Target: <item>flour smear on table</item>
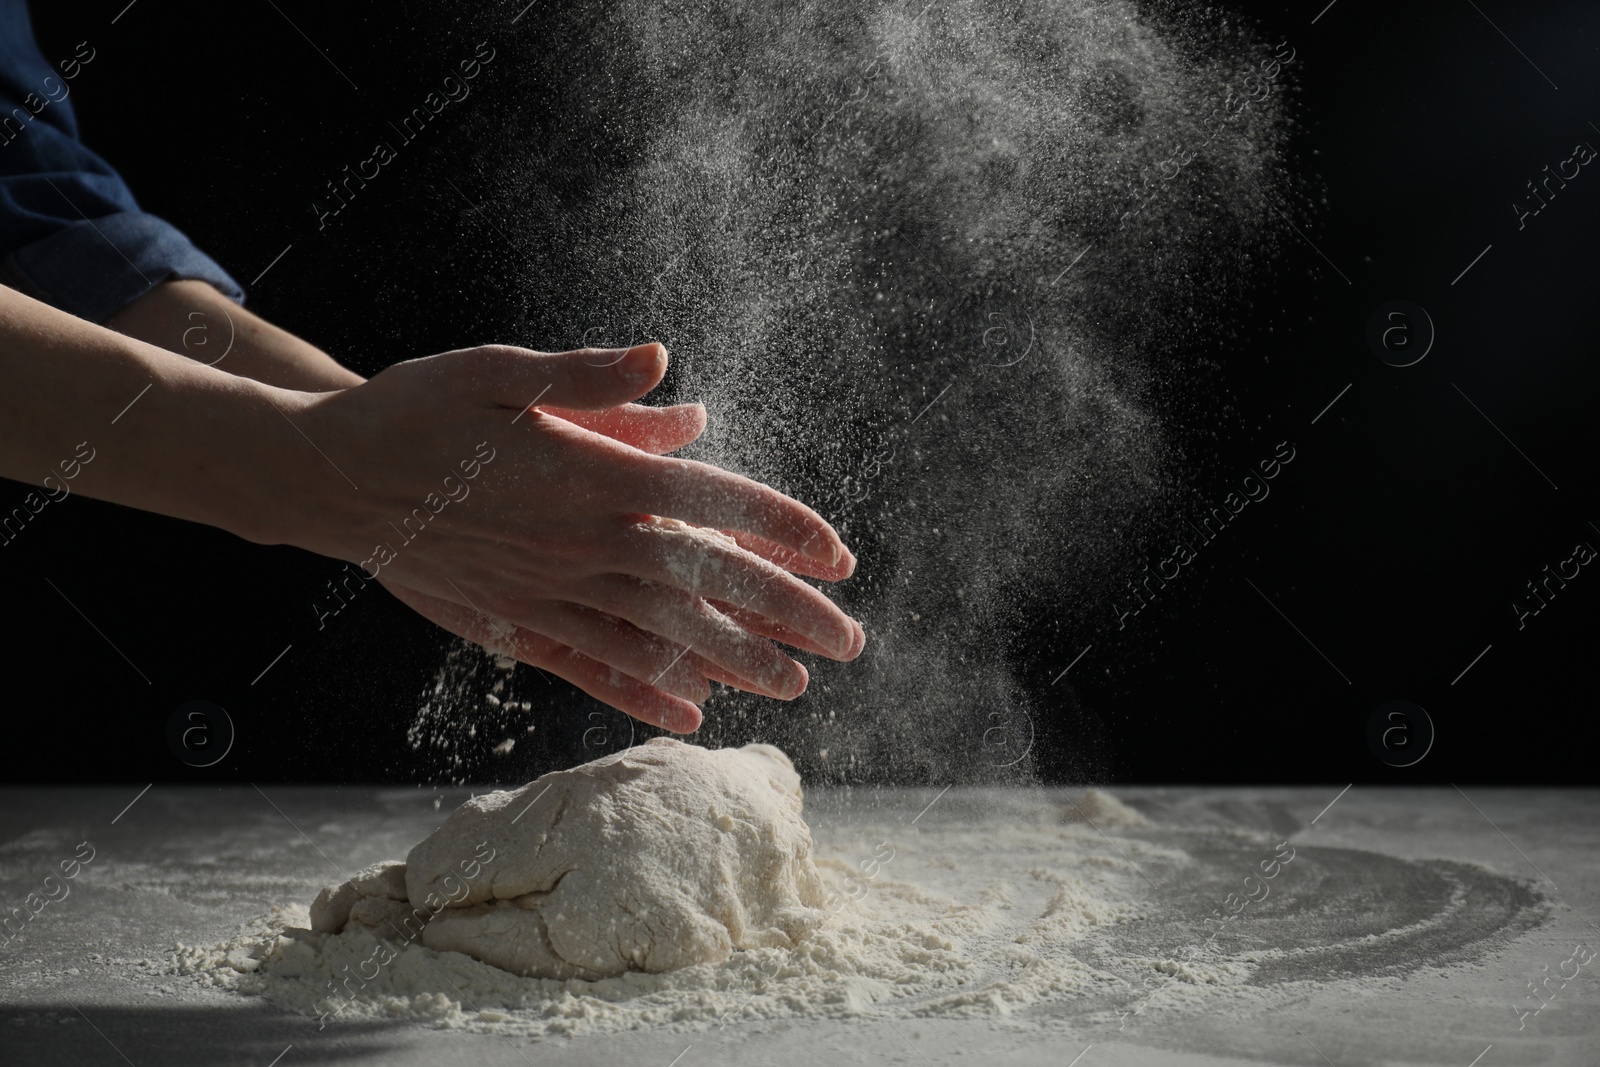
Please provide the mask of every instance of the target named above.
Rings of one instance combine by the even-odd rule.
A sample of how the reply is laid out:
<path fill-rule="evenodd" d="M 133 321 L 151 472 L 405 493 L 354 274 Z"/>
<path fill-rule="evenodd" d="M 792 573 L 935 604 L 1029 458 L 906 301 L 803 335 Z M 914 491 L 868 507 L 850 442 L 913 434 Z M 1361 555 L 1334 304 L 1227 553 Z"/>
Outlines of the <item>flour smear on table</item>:
<path fill-rule="evenodd" d="M 1178 868 L 1190 862 L 1181 850 L 1134 835 L 1152 829 L 1142 816 L 1105 793 L 1092 790 L 1064 806 L 1020 797 L 991 819 L 853 818 L 821 833 L 817 865 L 825 902 L 821 922 L 793 944 L 737 949 L 722 959 L 660 973 L 629 972 L 595 979 L 522 977 L 459 952 L 433 950 L 352 921 L 339 934 L 315 932 L 306 907 L 284 904 L 221 944 L 177 947 L 171 970 L 222 988 L 264 997 L 286 1010 L 320 1017 L 329 1028 L 358 1019 L 406 1018 L 442 1027 L 495 1028 L 534 1037 L 667 1028 L 706 1030 L 743 1021 L 874 1014 L 1005 1019 L 1016 1024 L 1027 1007 L 1071 1000 L 1079 1024 L 1087 1001 L 1106 1001 L 1093 1023 L 1114 1027 L 1127 1002 L 1141 997 L 1141 1010 L 1208 1010 L 1229 999 L 1259 1004 L 1268 994 L 1249 985 L 1254 968 L 1249 959 L 1208 950 L 1180 962 L 1106 952 L 1108 936 L 1159 911 L 1140 872 Z M 1128 980 L 1131 972 L 1161 978 L 1153 993 Z M 1029 1012 L 1027 1025 L 1045 1025 L 1049 1013 Z"/>

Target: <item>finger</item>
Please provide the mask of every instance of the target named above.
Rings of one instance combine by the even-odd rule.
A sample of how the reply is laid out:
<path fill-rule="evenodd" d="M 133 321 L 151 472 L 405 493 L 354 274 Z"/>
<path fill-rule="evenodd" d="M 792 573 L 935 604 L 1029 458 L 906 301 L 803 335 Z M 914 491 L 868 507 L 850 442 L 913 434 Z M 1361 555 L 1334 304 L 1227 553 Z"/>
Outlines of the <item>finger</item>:
<path fill-rule="evenodd" d="M 604 575 L 582 583 L 573 595 L 596 609 L 627 620 L 643 630 L 661 635 L 779 699 L 790 700 L 803 693 L 809 678 L 805 668 L 769 641 L 750 632 L 700 598 L 678 589 L 626 575 Z"/>
<path fill-rule="evenodd" d="M 851 643 L 842 656 L 816 645 L 808 636 L 733 604 L 712 599 L 707 602 L 752 633 L 807 651 L 846 661 L 855 659 L 863 651 L 865 643 L 864 628 L 854 620 L 850 620 L 853 631 Z"/>
<path fill-rule="evenodd" d="M 562 353 L 544 353 L 508 346 L 487 346 L 451 353 L 446 386 L 478 399 L 514 410 L 524 410 L 537 403 L 577 410 L 603 409 L 629 403 L 653 389 L 665 373 L 668 358 L 664 347 L 655 342 L 621 350 L 585 349 Z"/>
<path fill-rule="evenodd" d="M 680 459 L 654 458 L 627 467 L 627 476 L 618 480 L 616 501 L 631 512 L 678 519 L 702 527 L 751 533 L 831 567 L 838 567 L 851 557 L 833 528 L 812 509 L 752 479 L 700 462 Z"/>
<path fill-rule="evenodd" d="M 400 600 L 446 630 L 486 648 L 562 677 L 589 695 L 637 719 L 676 733 L 688 733 L 697 729 L 703 719 L 700 710 L 692 703 L 654 688 L 550 638 L 501 620 L 493 620 L 473 609 L 386 580 L 382 583 Z"/>
<path fill-rule="evenodd" d="M 730 536 L 743 548 L 791 572 L 831 582 L 849 578 L 855 571 L 857 560 L 847 547 L 838 563 L 831 566 L 802 555 L 757 535 L 736 530 L 723 531 Z"/>
<path fill-rule="evenodd" d="M 703 719 L 701 711 L 695 704 L 647 685 L 579 652 L 530 631 L 518 630 L 514 655 L 519 660 L 557 675 L 596 699 L 639 720 L 675 733 L 691 733 L 699 727 Z"/>
<path fill-rule="evenodd" d="M 818 590 L 796 578 L 782 568 L 742 548 L 726 535 L 672 520 L 654 519 L 632 525 L 621 541 L 619 555 L 612 561 L 618 570 L 702 597 L 736 604 L 806 638 L 803 646 L 834 658 L 845 658 L 855 641 L 857 629 L 851 619 Z"/>
<path fill-rule="evenodd" d="M 684 648 L 654 634 L 646 633 L 628 622 L 581 605 L 555 601 L 541 601 L 510 616 L 510 621 L 520 628 L 537 632 L 661 691 L 699 704 L 710 696 L 710 685 L 686 658 Z"/>
<path fill-rule="evenodd" d="M 706 428 L 706 413 L 703 405 L 695 404 L 655 407 L 631 404 L 594 411 L 586 411 L 539 404 L 539 410 L 643 451 L 658 455 L 672 452 L 684 447 L 698 438 Z"/>
<path fill-rule="evenodd" d="M 776 695 L 760 688 L 748 680 L 743 679 L 690 651 L 686 657 L 704 677 L 711 681 L 718 682 L 748 692 L 777 699 Z"/>

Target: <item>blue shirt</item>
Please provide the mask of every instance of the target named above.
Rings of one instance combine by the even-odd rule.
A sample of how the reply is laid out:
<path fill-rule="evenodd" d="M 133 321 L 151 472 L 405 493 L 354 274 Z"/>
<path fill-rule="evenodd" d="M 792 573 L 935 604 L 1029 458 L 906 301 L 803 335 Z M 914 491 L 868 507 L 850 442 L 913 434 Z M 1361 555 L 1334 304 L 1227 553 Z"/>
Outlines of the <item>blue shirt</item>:
<path fill-rule="evenodd" d="M 94 61 L 94 50 L 85 43 L 52 66 L 36 45 L 25 0 L 0 0 L 0 283 L 92 322 L 102 322 L 165 280 L 202 279 L 238 303 L 244 300 L 243 287 L 169 222 L 141 211 L 129 188 L 111 166 L 80 142 L 70 96 L 73 81 Z"/>

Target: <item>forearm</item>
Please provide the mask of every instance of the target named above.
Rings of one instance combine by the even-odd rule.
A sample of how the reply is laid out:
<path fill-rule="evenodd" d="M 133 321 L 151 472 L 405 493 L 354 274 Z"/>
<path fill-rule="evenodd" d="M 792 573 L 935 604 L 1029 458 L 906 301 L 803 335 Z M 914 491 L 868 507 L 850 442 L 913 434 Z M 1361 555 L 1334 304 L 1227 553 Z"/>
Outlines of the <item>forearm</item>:
<path fill-rule="evenodd" d="M 365 380 L 317 347 L 263 319 L 224 296 L 207 282 L 187 280 L 162 283 L 105 322 L 110 329 L 231 374 L 287 389 L 317 392 L 348 388 Z"/>
<path fill-rule="evenodd" d="M 0 286 L 0 475 L 35 485 L 55 497 L 71 492 L 220 527 L 252 540 L 277 541 L 271 496 L 293 484 L 295 429 L 286 423 L 307 397 L 225 373 L 85 321 Z"/>

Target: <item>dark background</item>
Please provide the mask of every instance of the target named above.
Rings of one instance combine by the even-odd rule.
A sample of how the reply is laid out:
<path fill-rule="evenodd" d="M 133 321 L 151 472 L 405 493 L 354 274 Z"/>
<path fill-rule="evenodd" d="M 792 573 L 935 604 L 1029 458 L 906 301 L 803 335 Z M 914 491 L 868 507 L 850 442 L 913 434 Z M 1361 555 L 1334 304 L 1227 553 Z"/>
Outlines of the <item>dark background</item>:
<path fill-rule="evenodd" d="M 1297 129 L 1290 154 L 1318 208 L 1292 217 L 1301 235 L 1262 278 L 1219 357 L 1233 405 L 1222 441 L 1195 446 L 1193 483 L 1216 500 L 1280 439 L 1297 449 L 1293 463 L 1159 599 L 1120 630 L 1103 618 L 1049 617 L 1013 650 L 1036 707 L 1041 775 L 1142 781 L 1591 782 L 1594 649 L 1600 582 L 1588 566 L 1520 630 L 1510 602 L 1584 540 L 1596 546 L 1594 254 L 1600 171 L 1588 166 L 1520 232 L 1510 203 L 1579 141 L 1600 145 L 1594 89 L 1600 10 L 1579 3 L 1387 5 L 1341 0 L 1332 5 L 1249 5 L 1262 37 L 1294 46 Z M 509 25 L 521 2 L 448 15 L 393 3 L 212 5 L 118 1 L 34 6 L 38 39 L 52 61 L 86 39 L 98 54 L 71 86 L 85 140 L 120 168 L 146 209 L 174 221 L 248 286 L 252 309 L 317 343 L 365 375 L 401 359 L 492 340 L 542 346 L 515 333 L 512 248 L 472 213 L 481 185 L 474 148 L 494 134 L 497 109 L 540 105 L 494 93 L 519 49 L 547 47 L 548 4 Z M 309 603 L 339 566 L 293 549 L 250 546 L 216 531 L 75 497 L 46 509 L 0 559 L 10 623 L 9 780 L 435 780 L 452 773 L 407 746 L 405 732 L 443 657 L 443 636 L 374 587 L 319 632 Z M 457 123 L 436 123 L 322 232 L 309 203 L 482 39 L 510 58 L 480 75 Z M 574 757 L 596 703 L 518 673 L 520 696 L 540 698 L 539 730 L 519 743 L 515 764 L 481 758 L 499 734 L 469 743 L 468 776 L 525 778 Z M 164 728 L 173 709 L 197 697 L 225 706 L 238 731 L 228 759 L 205 771 L 186 767 L 169 751 Z M 1369 314 L 1394 298 L 1422 305 L 1438 332 L 1427 359 L 1403 369 L 1381 363 L 1364 340 Z M 1369 749 L 1365 731 L 1374 708 L 1395 698 L 1426 708 L 1438 737 L 1421 763 L 1392 769 Z M 8 510 L 22 489 L 7 482 L 0 501 Z"/>

